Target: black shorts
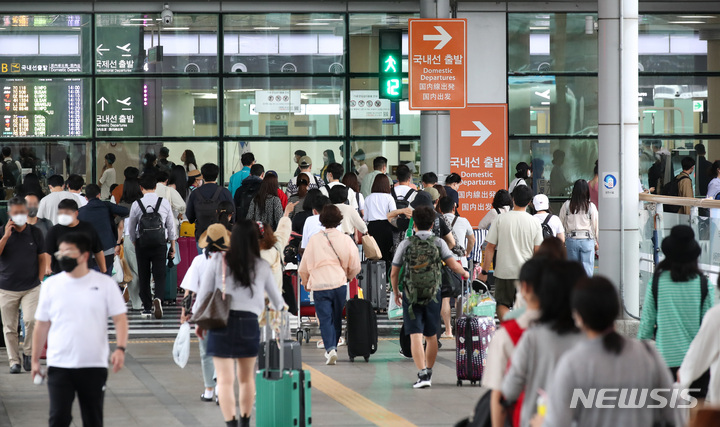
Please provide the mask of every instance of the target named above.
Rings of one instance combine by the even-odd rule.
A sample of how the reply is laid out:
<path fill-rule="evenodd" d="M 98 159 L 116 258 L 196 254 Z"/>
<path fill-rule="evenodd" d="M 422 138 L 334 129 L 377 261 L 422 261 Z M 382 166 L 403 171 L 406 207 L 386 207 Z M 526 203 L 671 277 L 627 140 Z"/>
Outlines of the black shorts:
<path fill-rule="evenodd" d="M 411 319 L 408 300 L 403 292 L 403 314 L 404 330 L 407 335 L 420 333 L 427 337 L 437 335 L 438 329 L 440 325 L 441 316 L 440 316 L 442 301 L 441 290 L 437 290 L 436 301 L 431 301 L 426 305 L 413 304 L 413 309 L 414 319 Z"/>
<path fill-rule="evenodd" d="M 258 321 L 258 317 L 253 313 L 242 311 L 230 311 L 230 315 L 227 326 L 223 328 L 209 330 L 207 340 L 207 350 L 206 354 L 214 357 L 227 358 L 242 358 L 257 357 L 259 350 L 260 333 Z"/>

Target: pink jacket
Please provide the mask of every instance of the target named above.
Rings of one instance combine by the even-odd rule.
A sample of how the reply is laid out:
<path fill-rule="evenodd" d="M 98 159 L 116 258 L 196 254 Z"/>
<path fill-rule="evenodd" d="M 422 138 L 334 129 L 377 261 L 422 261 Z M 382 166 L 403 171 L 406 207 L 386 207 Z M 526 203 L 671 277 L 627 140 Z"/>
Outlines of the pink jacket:
<path fill-rule="evenodd" d="M 329 229 L 317 233 L 311 237 L 303 255 L 299 268 L 299 274 L 305 289 L 314 291 L 334 289 L 343 286 L 360 272 L 360 266 L 359 253 L 357 247 L 351 238 L 337 229 Z"/>

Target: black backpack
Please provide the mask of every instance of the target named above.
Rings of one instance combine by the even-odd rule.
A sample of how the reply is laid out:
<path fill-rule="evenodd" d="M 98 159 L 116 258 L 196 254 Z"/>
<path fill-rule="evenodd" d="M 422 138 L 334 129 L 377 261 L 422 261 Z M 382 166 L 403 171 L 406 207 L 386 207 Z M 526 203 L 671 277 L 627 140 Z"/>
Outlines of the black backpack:
<path fill-rule="evenodd" d="M 137 244 L 141 247 L 147 248 L 150 247 L 164 246 L 166 242 L 165 225 L 162 217 L 159 211 L 161 204 L 163 198 L 158 198 L 157 202 L 152 212 L 147 211 L 141 200 L 137 202 L 142 213 L 138 222 L 138 237 Z"/>
<path fill-rule="evenodd" d="M 392 197 L 395 201 L 396 205 L 396 209 L 403 209 L 409 207 L 410 205 L 409 199 L 416 190 L 412 189 L 412 188 L 406 193 L 404 197 L 399 198 L 396 193 L 394 187 L 391 190 Z M 409 225 L 410 219 L 403 215 L 397 216 L 397 228 L 402 232 L 406 231 Z"/>
<path fill-rule="evenodd" d="M 218 216 L 217 212 L 218 200 L 223 187 L 218 186 L 218 187 L 213 195 L 209 200 L 205 198 L 200 191 L 195 191 L 197 198 L 194 202 L 196 231 L 195 232 L 197 238 L 211 225 L 218 221 Z"/>
<path fill-rule="evenodd" d="M 670 182 L 669 182 L 663 186 L 661 195 L 679 197 L 679 182 L 685 179 L 691 179 L 687 176 L 674 177 Z M 679 205 L 664 204 L 664 212 L 674 213 L 678 213 L 680 209 Z"/>
<path fill-rule="evenodd" d="M 260 179 L 258 182 L 252 181 L 240 186 L 236 191 L 234 198 L 234 202 L 236 206 L 237 218 L 240 219 L 245 219 L 252 203 L 260 187 L 261 181 Z"/>
<path fill-rule="evenodd" d="M 2 166 L 3 184 L 6 187 L 14 187 L 18 184 L 18 180 L 21 174 L 16 162 L 12 160 L 8 160 L 3 162 Z"/>
<path fill-rule="evenodd" d="M 541 224 L 543 239 L 548 239 L 546 238 L 554 237 L 554 233 L 552 229 L 549 225 L 550 220 L 553 215 L 549 213 L 548 213 L 545 219 Z"/>

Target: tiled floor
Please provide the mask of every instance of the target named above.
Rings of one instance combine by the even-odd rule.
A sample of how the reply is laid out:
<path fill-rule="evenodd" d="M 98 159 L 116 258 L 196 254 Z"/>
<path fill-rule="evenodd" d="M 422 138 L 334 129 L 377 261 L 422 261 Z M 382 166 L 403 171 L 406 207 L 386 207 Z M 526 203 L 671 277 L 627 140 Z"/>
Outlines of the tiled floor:
<path fill-rule="evenodd" d="M 397 416 L 409 422 L 403 425 L 434 426 L 450 426 L 470 412 L 483 390 L 478 387 L 456 387 L 454 342 L 446 339 L 434 371 L 432 389 L 412 390 L 411 385 L 415 378 L 416 371 L 413 362 L 399 357 L 397 340 L 383 339 L 377 352 L 367 364 L 361 359 L 353 364 L 347 360 L 345 347 L 340 348 L 340 358 L 337 366 L 324 366 L 323 350 L 316 349 L 313 342 L 303 348 L 303 361 L 316 370 L 314 374 L 324 375 L 335 381 L 327 381 L 323 388 L 326 393 L 313 388 L 312 401 L 313 426 L 341 426 L 398 425 Z M 172 341 L 159 339 L 130 343 L 126 367 L 119 374 L 110 374 L 105 402 L 106 427 L 144 426 L 155 427 L 188 426 L 225 426 L 218 406 L 199 401 L 202 385 L 197 344 L 193 342 L 190 363 L 182 370 L 173 363 L 171 353 Z M 7 368 L 7 358 L 4 348 L 0 350 L 0 427 L 39 427 L 47 424 L 48 400 L 45 386 L 34 386 L 29 374 L 9 375 Z M 374 402 L 396 415 L 395 420 L 371 422 L 362 416 Z M 79 413 L 76 407 L 74 425 L 80 426 Z M 372 401 L 360 401 L 352 391 Z M 344 385 L 336 387 L 337 395 L 327 383 Z M 345 399 L 337 398 L 342 393 Z"/>

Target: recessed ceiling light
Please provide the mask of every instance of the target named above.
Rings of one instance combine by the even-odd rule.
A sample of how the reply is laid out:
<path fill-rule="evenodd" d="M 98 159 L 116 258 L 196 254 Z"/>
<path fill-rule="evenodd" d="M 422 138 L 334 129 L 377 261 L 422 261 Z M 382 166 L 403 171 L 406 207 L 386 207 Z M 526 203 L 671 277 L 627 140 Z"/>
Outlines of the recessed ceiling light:
<path fill-rule="evenodd" d="M 670 21 L 667 23 L 672 24 L 704 24 L 707 22 L 701 21 Z"/>
<path fill-rule="evenodd" d="M 549 30 L 549 27 L 539 26 L 532 26 L 528 28 L 531 30 Z"/>
<path fill-rule="evenodd" d="M 161 27 L 162 29 L 167 30 L 188 30 L 191 28 L 187 27 Z"/>
<path fill-rule="evenodd" d="M 330 24 L 323 22 L 305 22 L 303 23 L 298 23 L 295 25 L 300 26 L 326 26 Z"/>
<path fill-rule="evenodd" d="M 281 28 L 279 27 L 254 27 L 254 30 L 266 30 L 264 31 L 271 30 L 278 30 Z"/>
<path fill-rule="evenodd" d="M 712 19 L 716 18 L 715 16 L 701 15 L 681 15 L 683 16 L 678 16 L 678 18 L 687 19 Z"/>
<path fill-rule="evenodd" d="M 312 20 L 316 21 L 344 21 L 344 19 L 342 18 L 317 18 Z"/>

